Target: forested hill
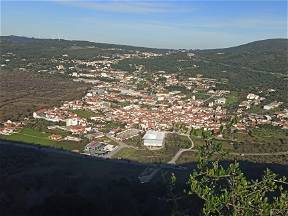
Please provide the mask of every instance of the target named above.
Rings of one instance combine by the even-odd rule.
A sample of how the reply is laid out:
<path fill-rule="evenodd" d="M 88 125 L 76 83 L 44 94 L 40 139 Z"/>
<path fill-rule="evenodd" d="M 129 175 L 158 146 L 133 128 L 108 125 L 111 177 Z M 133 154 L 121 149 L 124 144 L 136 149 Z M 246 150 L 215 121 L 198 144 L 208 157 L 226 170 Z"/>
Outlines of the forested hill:
<path fill-rule="evenodd" d="M 75 57 L 85 57 L 89 58 L 99 54 L 103 54 L 108 55 L 110 54 L 133 53 L 137 51 L 151 51 L 160 53 L 168 50 L 160 49 L 150 48 L 122 45 L 103 43 L 98 43 L 86 41 L 71 40 L 55 39 L 42 39 L 32 38 L 17 36 L 0 36 L 0 40 L 1 52 L 15 52 L 19 55 L 26 57 L 33 56 L 44 57 L 55 56 L 65 54 L 70 54 Z"/>
<path fill-rule="evenodd" d="M 288 39 L 268 39 L 266 40 L 257 41 L 235 47 L 228 48 L 222 49 L 200 50 L 199 53 L 202 56 L 208 59 L 226 64 L 232 65 L 236 65 L 262 71 L 277 73 L 288 74 Z"/>

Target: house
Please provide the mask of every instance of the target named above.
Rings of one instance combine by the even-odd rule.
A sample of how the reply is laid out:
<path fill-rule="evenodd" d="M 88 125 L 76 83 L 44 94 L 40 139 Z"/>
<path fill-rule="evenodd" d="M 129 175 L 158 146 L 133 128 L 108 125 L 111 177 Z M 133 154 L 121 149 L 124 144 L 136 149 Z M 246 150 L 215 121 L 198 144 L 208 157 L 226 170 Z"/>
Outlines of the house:
<path fill-rule="evenodd" d="M 144 146 L 149 147 L 147 148 L 153 149 L 162 148 L 164 144 L 165 132 L 156 131 L 152 130 L 148 130 L 145 134 L 143 138 L 144 142 Z"/>
<path fill-rule="evenodd" d="M 51 134 L 53 135 L 49 136 L 49 139 L 55 141 L 60 141 L 62 138 L 62 136 L 57 134 Z"/>
<path fill-rule="evenodd" d="M 226 102 L 226 98 L 219 98 L 215 100 L 215 103 L 218 104 L 225 104 Z"/>
<path fill-rule="evenodd" d="M 68 136 L 67 136 L 63 139 L 65 140 L 77 142 L 81 141 L 82 139 L 78 137 Z"/>
<path fill-rule="evenodd" d="M 85 147 L 84 151 L 90 154 L 90 155 L 92 154 L 93 155 L 101 154 L 105 153 L 101 150 L 105 145 L 104 143 L 100 143 L 92 142 L 88 144 Z"/>
<path fill-rule="evenodd" d="M 69 118 L 67 119 L 66 120 L 66 125 L 67 127 L 72 126 L 73 126 L 79 125 L 79 122 L 77 118 Z"/>
<path fill-rule="evenodd" d="M 0 134 L 5 135 L 9 135 L 15 132 L 14 131 L 12 128 L 0 128 Z"/>
<path fill-rule="evenodd" d="M 140 130 L 132 128 L 130 129 L 128 129 L 124 131 L 118 133 L 116 137 L 117 139 L 122 140 L 126 140 L 133 137 L 137 136 L 139 134 Z"/>
<path fill-rule="evenodd" d="M 78 134 L 86 132 L 85 131 L 85 127 L 84 127 L 80 125 L 75 125 L 77 126 L 70 126 L 67 128 L 68 130 L 69 131 L 73 133 L 74 134 Z"/>
<path fill-rule="evenodd" d="M 247 95 L 247 99 L 250 100 L 255 100 L 259 99 L 259 95 L 256 95 L 252 93 L 250 93 Z"/>
<path fill-rule="evenodd" d="M 105 155 L 107 153 L 112 151 L 118 147 L 110 144 L 109 144 L 101 142 L 97 143 L 98 142 L 92 142 L 88 144 L 85 147 L 84 151 L 89 154 L 92 155 L 96 156 L 97 155 Z"/>
<path fill-rule="evenodd" d="M 90 134 L 85 135 L 85 138 L 89 138 L 87 139 L 91 140 L 103 137 L 105 136 L 104 133 L 97 131 L 95 132 L 94 132 Z"/>
<path fill-rule="evenodd" d="M 266 110 L 270 110 L 278 107 L 284 103 L 282 102 L 273 101 L 272 103 L 271 101 L 271 103 L 264 106 L 263 109 Z"/>

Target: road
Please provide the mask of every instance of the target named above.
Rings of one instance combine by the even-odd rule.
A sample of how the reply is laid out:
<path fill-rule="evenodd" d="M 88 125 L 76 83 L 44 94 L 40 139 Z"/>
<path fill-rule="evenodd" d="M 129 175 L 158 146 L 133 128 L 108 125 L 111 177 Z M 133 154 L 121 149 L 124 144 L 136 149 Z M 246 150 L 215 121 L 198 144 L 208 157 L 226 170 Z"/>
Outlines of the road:
<path fill-rule="evenodd" d="M 200 103 L 203 104 L 209 100 L 215 97 L 213 94 L 212 96 L 211 96 Z"/>
<path fill-rule="evenodd" d="M 180 135 L 187 136 L 191 143 L 191 147 L 186 149 L 180 149 L 168 163 L 169 164 L 176 164 L 176 162 L 183 152 L 190 151 L 191 151 L 194 146 L 194 142 L 193 141 L 190 137 L 190 136 L 183 134 L 178 134 Z"/>
<path fill-rule="evenodd" d="M 106 137 L 115 142 L 119 144 L 118 145 L 116 149 L 108 153 L 103 156 L 105 158 L 111 158 L 122 149 L 125 148 L 132 148 L 137 150 L 140 148 L 136 148 L 138 147 L 128 145 L 121 141 L 117 139 L 116 139 L 113 137 L 106 135 Z"/>

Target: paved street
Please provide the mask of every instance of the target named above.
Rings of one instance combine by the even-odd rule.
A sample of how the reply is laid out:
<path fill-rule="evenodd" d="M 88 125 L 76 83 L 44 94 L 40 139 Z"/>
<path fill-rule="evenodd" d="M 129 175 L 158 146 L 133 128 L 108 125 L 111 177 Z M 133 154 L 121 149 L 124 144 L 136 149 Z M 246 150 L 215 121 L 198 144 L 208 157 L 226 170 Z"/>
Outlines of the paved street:
<path fill-rule="evenodd" d="M 194 143 L 190 137 L 190 136 L 184 134 L 180 134 L 180 135 L 187 136 L 191 143 L 191 147 L 187 149 L 180 149 L 168 163 L 169 164 L 176 164 L 176 162 L 183 152 L 190 151 L 191 151 L 194 146 Z"/>

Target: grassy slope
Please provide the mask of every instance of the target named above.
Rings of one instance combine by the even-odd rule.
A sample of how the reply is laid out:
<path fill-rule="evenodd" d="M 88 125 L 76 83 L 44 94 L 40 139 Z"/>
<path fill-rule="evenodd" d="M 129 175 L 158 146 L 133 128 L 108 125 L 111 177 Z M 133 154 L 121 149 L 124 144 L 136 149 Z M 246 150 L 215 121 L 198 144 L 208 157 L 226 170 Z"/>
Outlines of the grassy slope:
<path fill-rule="evenodd" d="M 52 133 L 38 131 L 38 130 L 30 128 L 23 128 L 17 133 L 8 136 L 0 135 L 0 138 L 5 140 L 18 141 L 46 146 L 48 146 L 56 148 L 62 148 L 68 150 L 77 150 L 82 151 L 85 146 L 85 143 L 81 142 L 63 141 L 58 141 L 60 142 L 50 140 L 49 137 Z"/>

